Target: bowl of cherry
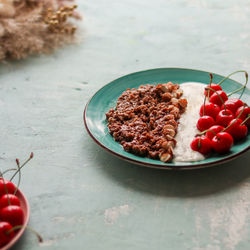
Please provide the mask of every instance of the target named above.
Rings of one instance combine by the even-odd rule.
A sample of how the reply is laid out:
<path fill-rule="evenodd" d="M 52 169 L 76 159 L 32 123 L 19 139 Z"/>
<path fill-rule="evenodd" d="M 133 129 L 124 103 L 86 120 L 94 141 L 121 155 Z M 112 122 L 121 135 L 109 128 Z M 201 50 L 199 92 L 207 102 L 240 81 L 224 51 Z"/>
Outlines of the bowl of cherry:
<path fill-rule="evenodd" d="M 1 215 L 0 228 L 0 249 L 5 250 L 10 249 L 18 240 L 23 234 L 27 226 L 29 220 L 30 214 L 30 209 L 28 201 L 23 193 L 18 189 L 15 195 L 13 194 L 9 194 L 9 198 L 11 202 L 11 205 L 8 204 L 7 195 L 3 195 L 0 199 Z M 20 225 L 20 229 L 13 230 L 13 228 L 18 227 Z M 3 182 L 0 179 L 0 186 Z M 8 205 L 6 207 L 6 200 Z"/>
<path fill-rule="evenodd" d="M 21 172 L 21 168 L 25 166 L 29 160 L 33 158 L 33 153 L 31 153 L 29 157 L 21 166 L 18 159 L 16 159 L 17 166 L 16 170 L 15 168 L 8 169 L 2 173 L 0 171 L 0 249 L 5 250 L 10 249 L 18 240 L 23 234 L 27 226 L 29 220 L 30 214 L 30 209 L 28 201 L 24 195 L 19 188 Z M 16 171 L 9 180 L 4 177 L 5 174 L 11 171 Z M 17 186 L 12 182 L 13 178 L 18 174 L 19 176 Z M 34 231 L 34 230 L 30 228 L 38 237 L 39 241 L 42 241 L 41 236 Z"/>

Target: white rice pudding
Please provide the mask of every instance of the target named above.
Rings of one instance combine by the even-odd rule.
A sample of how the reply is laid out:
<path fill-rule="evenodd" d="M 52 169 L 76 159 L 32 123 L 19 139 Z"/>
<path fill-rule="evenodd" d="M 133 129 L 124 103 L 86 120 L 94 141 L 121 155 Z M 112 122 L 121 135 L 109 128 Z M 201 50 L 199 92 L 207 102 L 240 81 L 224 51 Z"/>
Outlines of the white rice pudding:
<path fill-rule="evenodd" d="M 191 149 L 190 145 L 196 134 L 199 133 L 198 129 L 196 128 L 196 124 L 199 118 L 199 112 L 200 108 L 204 101 L 204 89 L 205 85 L 200 83 L 192 82 L 188 82 L 180 85 L 180 87 L 183 91 L 183 94 L 182 98 L 186 98 L 188 103 L 185 113 L 182 114 L 180 118 L 176 137 L 174 138 L 177 142 L 176 146 L 173 151 L 174 157 L 172 162 L 188 162 L 199 161 L 205 159 L 205 158 L 202 154 Z"/>

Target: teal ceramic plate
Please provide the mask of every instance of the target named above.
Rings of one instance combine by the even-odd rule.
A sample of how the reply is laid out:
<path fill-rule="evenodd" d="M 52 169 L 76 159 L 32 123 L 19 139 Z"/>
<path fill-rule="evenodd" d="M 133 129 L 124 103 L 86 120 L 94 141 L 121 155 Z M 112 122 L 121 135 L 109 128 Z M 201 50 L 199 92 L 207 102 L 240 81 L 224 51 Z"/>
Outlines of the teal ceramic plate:
<path fill-rule="evenodd" d="M 224 155 L 219 155 L 215 154 L 205 160 L 194 162 L 166 163 L 156 160 L 140 157 L 124 151 L 121 145 L 115 141 L 108 131 L 105 114 L 111 107 L 115 107 L 118 97 L 128 88 L 137 88 L 141 85 L 148 84 L 156 84 L 171 81 L 180 84 L 187 82 L 208 83 L 209 81 L 209 72 L 189 69 L 173 68 L 159 68 L 133 73 L 114 80 L 103 87 L 92 97 L 86 106 L 84 112 L 84 123 L 89 134 L 96 143 L 111 153 L 127 161 L 149 167 L 165 169 L 190 169 L 201 168 L 225 162 L 235 158 L 247 151 L 250 147 L 250 135 L 243 141 L 234 145 L 229 153 Z M 241 84 L 231 79 L 227 79 L 222 86 L 224 91 L 228 93 L 240 87 Z M 242 99 L 245 102 L 250 103 L 250 90 L 246 89 Z M 218 82 L 225 77 L 214 73 L 213 82 Z M 236 98 L 239 95 L 235 94 Z"/>

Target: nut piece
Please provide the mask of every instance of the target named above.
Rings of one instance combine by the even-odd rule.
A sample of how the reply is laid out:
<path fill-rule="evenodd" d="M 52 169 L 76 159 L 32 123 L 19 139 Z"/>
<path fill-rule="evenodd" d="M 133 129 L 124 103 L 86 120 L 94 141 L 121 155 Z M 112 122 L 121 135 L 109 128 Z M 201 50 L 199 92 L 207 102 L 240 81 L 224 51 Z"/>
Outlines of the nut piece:
<path fill-rule="evenodd" d="M 165 125 L 164 124 L 163 130 L 166 129 L 176 130 L 175 129 L 175 127 L 173 125 L 169 124 Z"/>
<path fill-rule="evenodd" d="M 164 141 L 161 145 L 161 147 L 167 150 L 169 147 L 169 142 L 168 141 Z"/>
<path fill-rule="evenodd" d="M 163 92 L 173 92 L 175 90 L 179 89 L 179 85 L 177 84 L 173 84 L 172 82 L 168 82 L 168 83 L 161 84 L 161 85 L 160 87 Z"/>
<path fill-rule="evenodd" d="M 170 114 L 172 114 L 176 117 L 174 118 L 179 118 L 180 111 L 179 108 L 175 107 L 170 111 Z"/>
<path fill-rule="evenodd" d="M 161 147 L 167 150 L 171 149 L 172 150 L 174 146 L 175 148 L 175 143 L 172 139 L 172 141 L 164 141 L 161 146 L 163 146 Z"/>
<path fill-rule="evenodd" d="M 183 90 L 182 89 L 178 89 L 177 91 L 176 89 L 175 95 L 176 93 L 176 98 L 180 99 L 179 98 L 183 95 Z"/>
<path fill-rule="evenodd" d="M 175 129 L 177 129 L 178 123 L 173 119 L 167 121 L 168 125 L 172 125 Z"/>
<path fill-rule="evenodd" d="M 185 99 L 180 99 L 179 102 L 179 106 L 180 104 L 181 108 L 186 108 L 187 104 L 187 100 Z"/>
<path fill-rule="evenodd" d="M 166 135 L 171 135 L 169 136 L 174 137 L 176 133 L 174 129 L 165 128 L 166 124 L 163 128 L 163 134 Z"/>
<path fill-rule="evenodd" d="M 169 92 L 169 90 L 167 84 L 162 84 L 160 87 L 160 89 L 164 92 Z"/>
<path fill-rule="evenodd" d="M 170 141 L 174 139 L 174 137 L 170 135 L 166 135 L 166 137 L 165 135 L 166 139 Z"/>
<path fill-rule="evenodd" d="M 162 99 L 167 102 L 171 100 L 172 96 L 171 93 L 167 92 L 166 91 L 163 95 L 162 93 Z"/>
<path fill-rule="evenodd" d="M 171 154 L 167 152 L 168 153 L 164 153 L 160 156 L 160 160 L 164 162 L 167 162 L 171 160 L 172 159 L 172 155 Z"/>
<path fill-rule="evenodd" d="M 179 100 L 175 98 L 172 98 L 171 101 L 173 105 L 178 107 Z"/>
<path fill-rule="evenodd" d="M 175 118 L 174 115 L 170 114 L 164 116 L 164 120 L 168 121 L 166 122 L 169 123 L 169 121 L 175 120 L 173 119 Z"/>

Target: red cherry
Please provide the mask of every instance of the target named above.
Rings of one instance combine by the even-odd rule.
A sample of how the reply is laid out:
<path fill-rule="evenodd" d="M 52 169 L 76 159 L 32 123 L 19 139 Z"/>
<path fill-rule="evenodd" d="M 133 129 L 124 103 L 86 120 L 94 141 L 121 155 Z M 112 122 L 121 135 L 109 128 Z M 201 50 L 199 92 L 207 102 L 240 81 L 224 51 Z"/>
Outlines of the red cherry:
<path fill-rule="evenodd" d="M 205 116 L 200 117 L 197 123 L 197 127 L 201 132 L 207 129 L 215 124 L 215 120 L 210 116 L 205 115 Z"/>
<path fill-rule="evenodd" d="M 230 99 L 226 100 L 224 104 L 225 104 L 226 109 L 228 109 L 234 114 L 235 114 L 238 108 L 244 105 L 244 104 L 240 99 L 234 98 L 228 98 Z M 221 109 L 224 109 L 224 105 L 223 106 L 222 104 Z"/>
<path fill-rule="evenodd" d="M 203 137 L 197 137 L 192 141 L 190 145 L 192 149 L 192 150 L 197 151 L 203 154 L 207 154 L 211 152 L 211 142 L 207 137 L 201 136 Z"/>
<path fill-rule="evenodd" d="M 0 197 L 5 194 L 6 194 L 6 187 L 7 189 L 9 194 L 14 194 L 15 190 L 16 190 L 16 186 L 11 182 L 5 179 L 1 178 L 0 181 Z"/>
<path fill-rule="evenodd" d="M 5 207 L 0 210 L 0 216 L 1 220 L 9 222 L 13 227 L 18 225 L 22 225 L 24 220 L 24 214 L 22 208 L 19 206 L 14 205 L 10 205 L 6 207 Z"/>
<path fill-rule="evenodd" d="M 238 117 L 242 110 L 243 110 L 243 111 L 239 118 L 243 121 L 248 117 L 249 114 L 250 116 L 250 107 L 247 106 L 247 107 L 242 106 L 238 108 L 235 114 L 235 118 Z M 245 124 L 249 129 L 250 126 L 250 119 L 248 119 Z M 244 107 L 244 111 L 243 109 Z"/>
<path fill-rule="evenodd" d="M 210 116 L 214 118 L 215 120 L 217 116 L 220 111 L 220 107 L 217 105 L 213 103 L 209 103 L 211 102 L 205 104 L 205 108 L 204 110 L 204 105 L 201 106 L 200 111 L 200 116 L 203 116 L 203 112 L 205 109 L 204 115 Z"/>
<path fill-rule="evenodd" d="M 211 127 L 210 127 L 206 133 L 205 136 L 211 140 L 212 140 L 212 139 L 215 135 L 216 134 L 220 132 L 224 129 L 224 127 L 219 125 L 215 125 Z M 215 132 L 212 132 L 213 131 Z"/>
<path fill-rule="evenodd" d="M 3 195 L 0 199 L 0 209 L 9 205 L 9 200 L 11 205 L 15 205 L 20 206 L 20 201 L 18 197 L 12 194 L 7 194 Z"/>
<path fill-rule="evenodd" d="M 227 110 L 221 110 L 218 114 L 216 118 L 216 123 L 222 126 L 227 127 L 227 126 L 232 119 L 234 119 L 234 116 L 232 112 L 231 111 L 226 109 Z"/>
<path fill-rule="evenodd" d="M 11 224 L 5 221 L 1 221 L 0 224 L 0 247 L 2 247 L 8 243 L 14 236 L 14 232 L 12 230 L 11 232 L 7 234 L 8 231 L 12 229 L 12 228 Z"/>
<path fill-rule="evenodd" d="M 221 86 L 217 84 L 213 83 L 210 84 L 212 85 L 209 84 L 206 86 L 216 91 L 222 90 Z M 205 96 L 209 97 L 215 92 L 211 90 L 206 90 L 205 88 L 204 95 L 207 95 Z"/>
<path fill-rule="evenodd" d="M 215 152 L 222 154 L 227 153 L 231 148 L 233 144 L 233 138 L 229 133 L 225 132 L 219 132 L 216 136 L 215 135 L 211 141 L 212 148 L 216 151 Z"/>
<path fill-rule="evenodd" d="M 234 119 L 228 124 L 228 128 L 226 128 L 225 132 L 227 132 L 232 135 L 235 140 L 240 140 L 246 137 L 248 132 L 248 129 L 246 125 L 241 125 L 242 121 L 241 119 Z"/>
<path fill-rule="evenodd" d="M 228 100 L 227 94 L 224 91 L 221 90 L 217 91 L 218 92 L 212 94 L 209 100 L 211 102 L 218 105 L 219 106 L 221 106 L 223 103 L 224 102 L 227 100 Z M 222 98 L 223 102 L 221 100 Z"/>

